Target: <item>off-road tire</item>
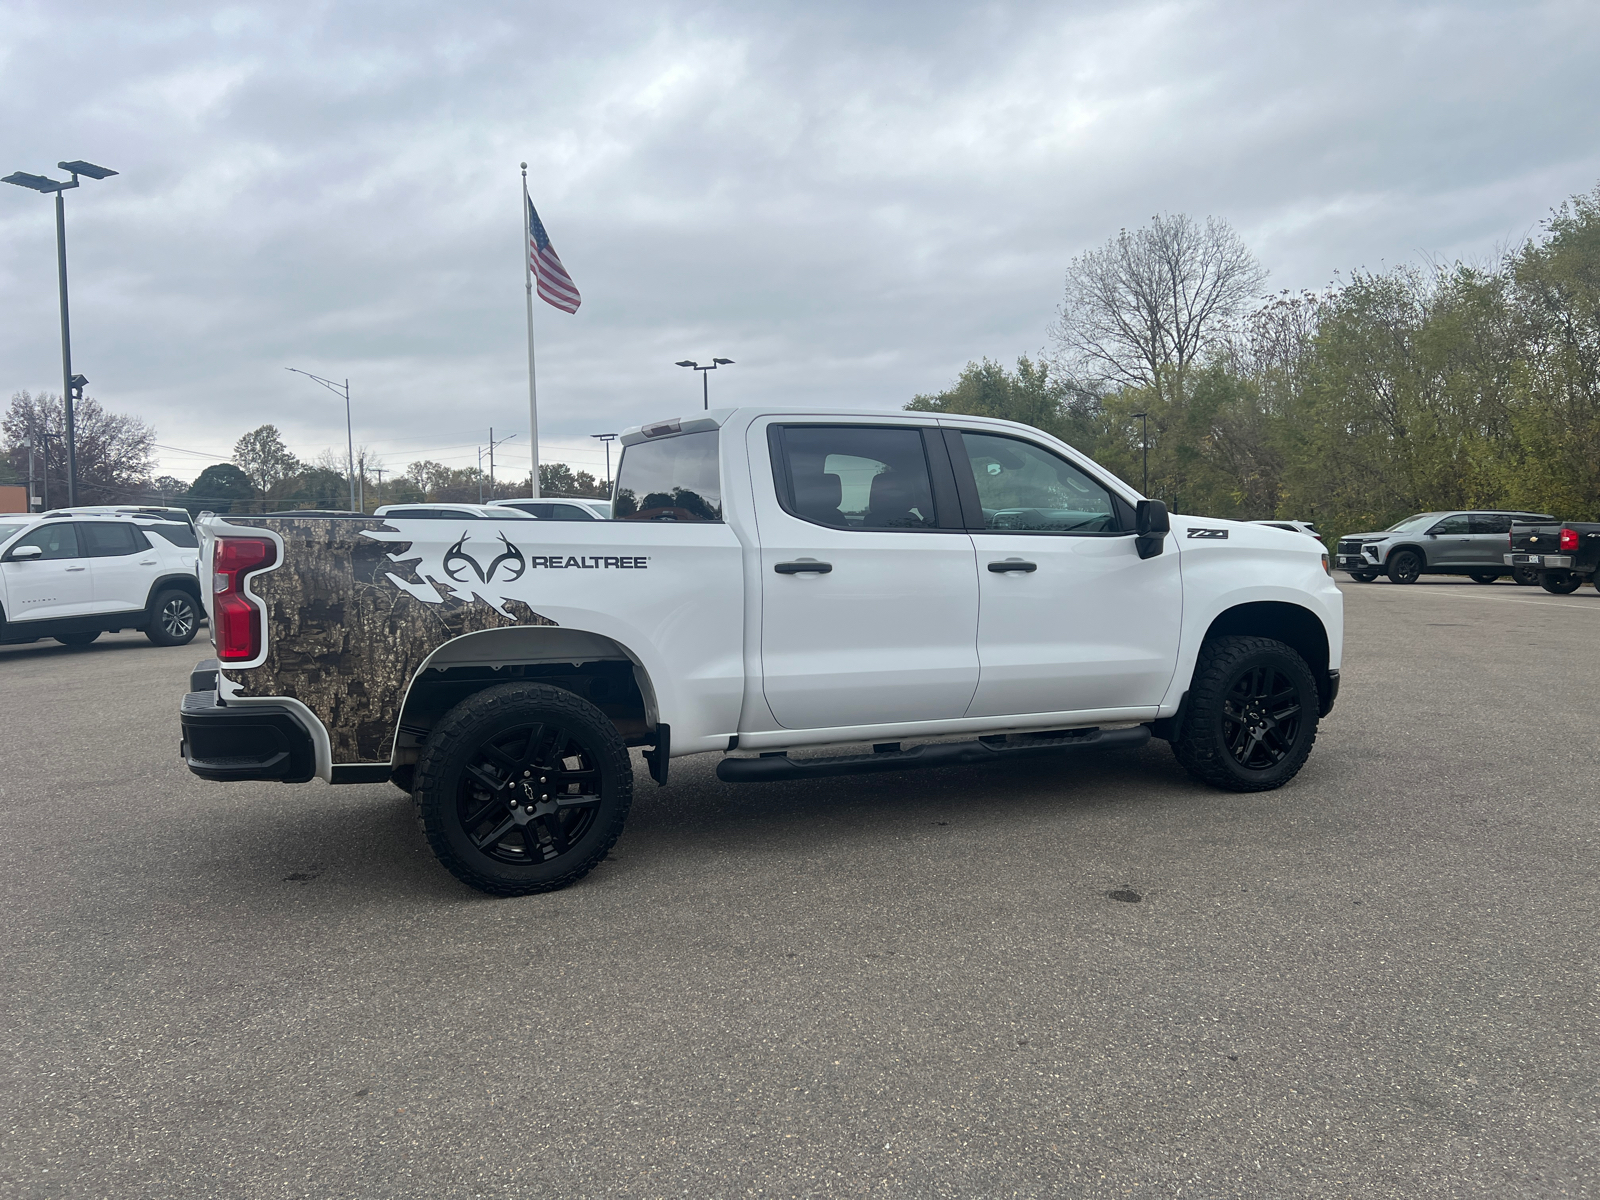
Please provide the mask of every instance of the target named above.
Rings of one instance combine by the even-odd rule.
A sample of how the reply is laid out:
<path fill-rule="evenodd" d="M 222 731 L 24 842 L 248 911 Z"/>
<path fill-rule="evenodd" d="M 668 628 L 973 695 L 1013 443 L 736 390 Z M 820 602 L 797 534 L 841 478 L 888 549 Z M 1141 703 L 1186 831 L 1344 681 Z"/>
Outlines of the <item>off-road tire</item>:
<path fill-rule="evenodd" d="M 1375 581 L 1378 575 L 1376 569 L 1371 571 L 1354 571 L 1348 572 L 1353 579 L 1361 583 L 1371 583 Z"/>
<path fill-rule="evenodd" d="M 620 834 L 632 800 L 632 766 L 625 743 L 612 722 L 597 707 L 568 691 L 541 684 L 509 683 L 482 690 L 453 707 L 429 733 L 414 769 L 413 796 L 419 825 L 441 864 L 464 883 L 490 895 L 513 896 L 557 890 L 579 880 L 608 855 Z M 545 757 L 544 764 L 529 768 L 559 774 L 567 768 L 549 765 L 561 751 L 535 748 L 536 739 L 563 738 L 563 748 L 576 748 L 583 767 L 571 771 L 597 780 L 595 804 L 576 796 L 572 807 L 532 813 L 541 799 L 535 775 L 516 773 Z M 492 842 L 476 843 L 471 832 L 489 832 L 505 820 L 518 821 Z M 485 763 L 504 780 L 491 792 L 480 775 L 468 775 L 469 765 L 481 771 Z M 513 748 L 528 728 L 527 752 L 501 747 L 501 758 L 485 758 L 500 739 Z M 498 803 L 502 809 L 485 808 L 476 825 L 471 811 Z M 561 826 L 566 812 L 576 818 L 571 826 Z M 555 854 L 534 862 L 533 851 Z"/>
<path fill-rule="evenodd" d="M 1534 568 L 1522 566 L 1512 568 L 1512 578 L 1515 584 L 1522 586 L 1536 586 L 1539 582 L 1539 572 Z"/>
<path fill-rule="evenodd" d="M 167 589 L 157 594 L 150 604 L 148 623 L 145 632 L 149 641 L 158 646 L 182 646 L 193 640 L 198 629 L 200 615 L 199 604 L 191 594 L 181 589 Z"/>
<path fill-rule="evenodd" d="M 100 635 L 101 631 L 84 631 L 53 636 L 55 640 L 63 645 L 76 648 L 88 645 L 95 641 Z"/>
<path fill-rule="evenodd" d="M 1400 550 L 1390 557 L 1387 566 L 1387 575 L 1391 582 L 1399 584 L 1412 584 L 1418 581 L 1424 565 L 1422 558 L 1415 550 Z"/>
<path fill-rule="evenodd" d="M 1181 725 L 1171 745 L 1175 757 L 1195 779 L 1222 789 L 1241 792 L 1270 790 L 1284 785 L 1300 771 L 1315 741 L 1319 711 L 1318 688 L 1309 668 L 1294 648 L 1272 639 L 1254 636 L 1224 636 L 1207 641 L 1201 649 Z M 1293 687 L 1299 720 L 1283 759 L 1262 770 L 1243 765 L 1226 740 L 1227 716 L 1235 688 L 1251 673 L 1261 668 L 1277 672 Z"/>
<path fill-rule="evenodd" d="M 1569 570 L 1543 571 L 1540 576 L 1540 585 L 1548 592 L 1559 595 L 1566 595 L 1577 591 L 1582 583 L 1582 578 Z"/>
<path fill-rule="evenodd" d="M 1501 576 L 1497 573 L 1481 572 L 1475 572 L 1470 575 L 1471 579 L 1480 584 L 1492 584 L 1498 582 Z"/>

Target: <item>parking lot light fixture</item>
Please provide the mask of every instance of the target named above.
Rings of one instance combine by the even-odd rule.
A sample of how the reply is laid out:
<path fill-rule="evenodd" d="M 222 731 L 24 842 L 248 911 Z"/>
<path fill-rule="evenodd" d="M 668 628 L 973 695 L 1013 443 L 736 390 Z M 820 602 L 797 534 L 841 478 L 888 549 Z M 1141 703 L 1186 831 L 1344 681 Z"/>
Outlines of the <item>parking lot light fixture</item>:
<path fill-rule="evenodd" d="M 57 233 L 58 271 L 63 369 L 63 388 L 69 507 L 77 504 L 77 476 L 75 456 L 75 428 L 74 399 L 82 399 L 82 386 L 74 387 L 74 381 L 83 377 L 73 375 L 71 363 L 70 334 L 63 192 L 80 186 L 79 175 L 100 180 L 116 175 L 117 171 L 82 160 L 60 161 L 57 167 L 72 174 L 68 182 L 18 171 L 0 180 L 54 196 Z"/>
<path fill-rule="evenodd" d="M 703 366 L 692 360 L 681 360 L 673 364 L 682 367 L 689 368 L 702 373 L 703 393 L 703 405 L 705 409 L 709 410 L 708 377 L 707 372 L 715 370 L 720 366 L 729 365 L 735 365 L 733 360 L 716 356 L 709 364 Z"/>
<path fill-rule="evenodd" d="M 606 456 L 606 482 L 609 496 L 612 487 L 610 461 L 610 444 L 619 436 L 615 433 L 601 433 L 589 435 L 595 439 L 601 440 L 605 448 Z"/>
<path fill-rule="evenodd" d="M 351 419 L 350 392 L 348 378 L 341 384 L 296 368 L 284 368 L 290 372 L 302 374 L 343 398 L 346 404 L 347 420 L 347 456 L 350 496 L 350 511 L 357 511 L 355 468 L 353 453 L 353 429 Z"/>

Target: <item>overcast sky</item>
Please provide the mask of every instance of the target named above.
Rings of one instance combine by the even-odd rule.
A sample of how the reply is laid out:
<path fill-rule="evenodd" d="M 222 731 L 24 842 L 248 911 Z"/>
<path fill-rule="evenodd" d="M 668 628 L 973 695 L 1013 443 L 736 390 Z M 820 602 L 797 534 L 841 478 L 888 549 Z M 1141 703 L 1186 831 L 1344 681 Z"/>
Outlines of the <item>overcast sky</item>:
<path fill-rule="evenodd" d="M 598 467 L 601 453 L 586 436 L 699 407 L 699 382 L 674 359 L 737 359 L 711 378 L 713 403 L 818 403 L 890 408 L 949 384 L 967 360 L 1040 351 L 1070 257 L 1161 210 L 1226 217 L 1270 270 L 1272 288 L 1321 287 L 1341 272 L 1428 257 L 1484 259 L 1531 233 L 1557 202 L 1600 181 L 1600 6 L 1594 3 L 1244 4 L 647 3 L 275 3 L 236 6 L 0 0 L 0 171 L 47 172 L 58 160 L 84 158 L 122 173 L 67 194 L 75 363 L 104 405 L 148 419 L 163 446 L 225 457 L 241 432 L 271 421 L 303 457 L 344 441 L 342 403 L 285 366 L 351 380 L 356 436 L 397 468 L 419 456 L 469 466 L 488 431 L 522 433 L 502 451 L 526 472 L 527 384 L 518 162 L 527 160 L 534 200 L 585 301 L 575 317 L 536 305 L 543 456 Z M 0 390 L 60 390 L 52 207 L 47 198 L 9 187 L 0 193 Z M 189 479 L 211 458 L 163 448 L 162 470 Z"/>

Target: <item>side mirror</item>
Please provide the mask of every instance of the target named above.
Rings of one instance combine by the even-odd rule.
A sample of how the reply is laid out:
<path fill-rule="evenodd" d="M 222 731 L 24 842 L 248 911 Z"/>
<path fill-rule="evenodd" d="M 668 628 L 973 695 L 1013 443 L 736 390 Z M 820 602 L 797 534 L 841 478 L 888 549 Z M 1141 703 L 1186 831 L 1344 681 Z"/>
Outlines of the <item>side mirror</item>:
<path fill-rule="evenodd" d="M 41 547 L 34 545 L 26 545 L 15 548 L 7 557 L 11 560 L 34 560 L 42 557 L 43 551 Z"/>
<path fill-rule="evenodd" d="M 1158 500 L 1143 499 L 1138 502 L 1136 512 L 1136 547 L 1141 558 L 1146 559 L 1162 553 L 1165 538 L 1171 529 L 1168 511 L 1164 503 Z"/>

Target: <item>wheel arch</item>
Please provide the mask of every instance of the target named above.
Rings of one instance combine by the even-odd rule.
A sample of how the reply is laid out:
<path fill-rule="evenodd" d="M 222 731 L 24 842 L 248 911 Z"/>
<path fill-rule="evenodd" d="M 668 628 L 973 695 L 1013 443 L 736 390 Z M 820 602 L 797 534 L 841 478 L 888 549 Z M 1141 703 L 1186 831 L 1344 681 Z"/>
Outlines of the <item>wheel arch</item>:
<path fill-rule="evenodd" d="M 1329 669 L 1330 645 L 1327 630 L 1322 621 L 1311 609 L 1285 601 L 1268 601 L 1244 602 L 1225 610 L 1212 620 L 1201 643 L 1220 636 L 1247 635 L 1268 637 L 1293 647 L 1311 669 L 1320 686 Z"/>
<path fill-rule="evenodd" d="M 1427 553 L 1423 546 L 1417 543 L 1409 542 L 1403 542 L 1387 548 L 1383 561 L 1385 569 L 1396 553 L 1405 550 L 1409 550 L 1415 552 L 1421 560 L 1425 570 L 1429 565 Z"/>
<path fill-rule="evenodd" d="M 158 594 L 164 590 L 173 589 L 183 590 L 190 594 L 204 613 L 204 602 L 198 579 L 195 575 L 187 573 L 170 573 L 159 577 L 153 583 L 148 591 L 144 609 L 150 610 Z"/>
<path fill-rule="evenodd" d="M 639 655 L 616 639 L 587 631 L 558 626 L 510 626 L 477 631 L 444 642 L 423 660 L 409 679 L 396 723 L 392 761 L 397 767 L 414 760 L 424 738 L 444 712 L 472 694 L 502 683 L 522 681 L 543 683 L 569 691 L 597 705 L 631 746 L 653 744 L 660 714 L 656 688 Z"/>

